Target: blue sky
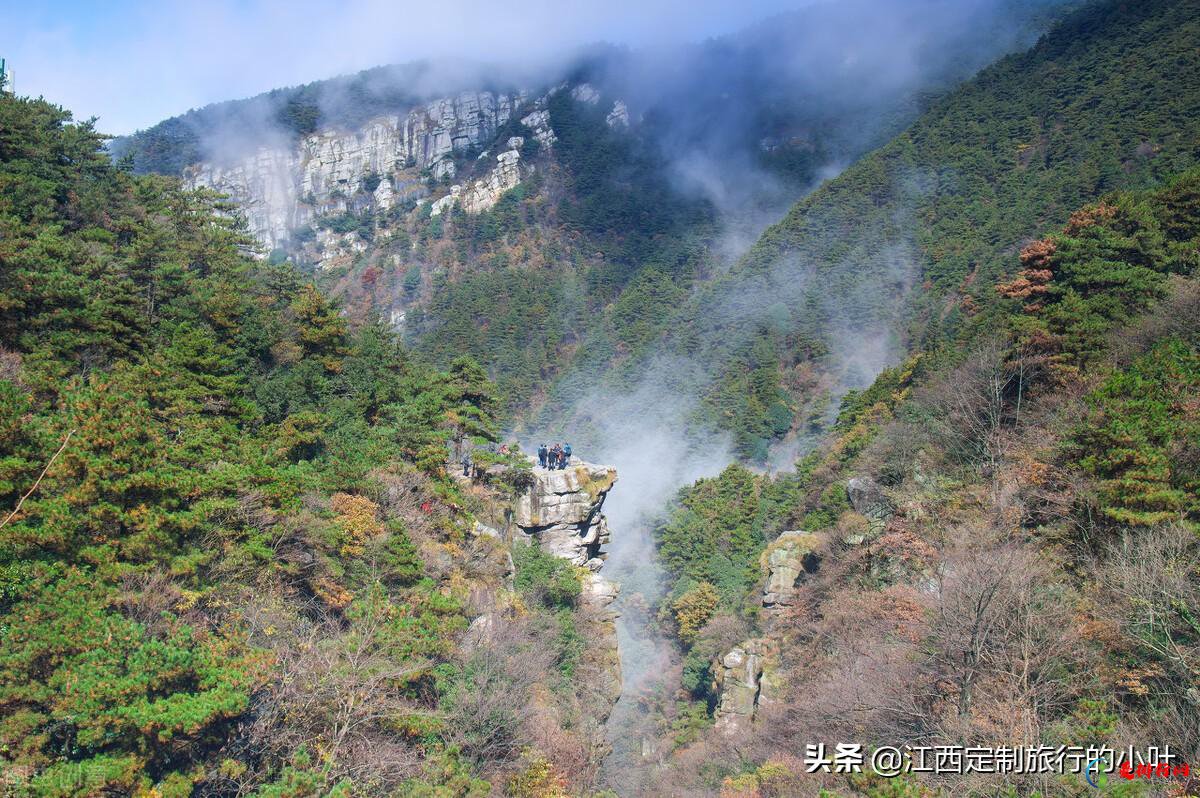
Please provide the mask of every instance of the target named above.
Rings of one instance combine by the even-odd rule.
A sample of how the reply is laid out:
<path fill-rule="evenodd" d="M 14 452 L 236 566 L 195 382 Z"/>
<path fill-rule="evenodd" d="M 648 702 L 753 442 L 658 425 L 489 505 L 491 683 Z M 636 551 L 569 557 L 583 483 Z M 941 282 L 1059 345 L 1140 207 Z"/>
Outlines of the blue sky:
<path fill-rule="evenodd" d="M 642 46 L 698 40 L 742 27 L 772 13 L 807 4 L 813 0 L 421 0 L 346 0 L 340 3 L 311 0 L 210 0 L 143 2 L 136 0 L 33 2 L 0 0 L 0 55 L 10 61 L 18 93 L 45 97 L 72 110 L 79 117 L 98 116 L 101 131 L 125 134 L 194 107 L 381 64 L 444 56 L 527 62 L 550 58 L 581 44 L 606 41 Z"/>

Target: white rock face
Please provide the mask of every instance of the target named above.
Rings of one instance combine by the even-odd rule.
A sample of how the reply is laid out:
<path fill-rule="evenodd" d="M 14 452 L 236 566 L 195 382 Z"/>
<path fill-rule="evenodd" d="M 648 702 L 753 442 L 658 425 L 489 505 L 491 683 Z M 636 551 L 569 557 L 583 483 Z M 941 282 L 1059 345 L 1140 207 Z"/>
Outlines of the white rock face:
<path fill-rule="evenodd" d="M 601 510 L 604 501 L 616 480 L 616 471 L 612 467 L 578 462 L 562 470 L 534 469 L 535 484 L 517 500 L 514 521 L 525 535 L 538 538 L 544 549 L 581 567 L 593 560 L 602 560 L 600 548 L 611 539 L 607 521 Z"/>
<path fill-rule="evenodd" d="M 804 574 L 815 567 L 815 559 L 812 553 L 817 543 L 817 536 L 801 531 L 785 531 L 764 551 L 762 559 L 767 578 L 764 588 L 762 603 L 767 609 L 776 609 L 789 606 L 793 603 L 797 584 Z"/>
<path fill-rule="evenodd" d="M 460 203 L 467 213 L 479 213 L 494 206 L 505 192 L 519 185 L 521 178 L 519 149 L 513 148 L 499 154 L 496 159 L 498 164 L 483 178 L 474 182 L 465 189 L 460 185 L 452 186 L 449 194 L 434 202 L 430 214 L 436 216 L 448 210 L 456 203 Z M 518 142 L 516 147 L 520 146 L 523 141 L 522 137 L 513 137 L 508 143 Z"/>
<path fill-rule="evenodd" d="M 431 205 L 432 216 L 444 213 L 457 204 L 467 213 L 479 213 L 493 207 L 504 193 L 517 186 L 533 167 L 521 160 L 525 137 L 511 136 L 499 143 L 495 135 L 516 115 L 544 151 L 558 142 L 546 104 L 555 92 L 568 89 L 565 83 L 534 99 L 525 91 L 506 93 L 468 92 L 427 102 L 404 113 L 374 118 L 355 130 L 324 129 L 289 145 L 264 146 L 235 162 L 201 162 L 184 171 L 185 186 L 210 188 L 230 196 L 245 217 L 250 231 L 267 252 L 281 248 L 327 267 L 346 264 L 368 248 L 357 232 L 334 233 L 319 226 L 321 219 L 376 210 L 386 211 L 429 196 L 429 181 L 459 181 Z M 599 90 L 585 82 L 569 90 L 577 102 L 595 105 L 601 101 Z M 629 127 L 629 112 L 624 102 L 616 100 L 606 119 L 611 128 Z M 463 161 L 460 154 L 483 150 L 473 161 Z M 302 237 L 294 234 L 314 228 Z"/>
<path fill-rule="evenodd" d="M 457 184 L 450 187 L 450 192 L 446 195 L 433 202 L 431 208 L 431 216 L 436 216 L 450 209 L 458 200 L 462 192 L 462 186 Z"/>
<path fill-rule="evenodd" d="M 201 163 L 187 169 L 183 179 L 188 186 L 212 188 L 229 195 L 240 205 L 253 235 L 269 249 L 286 244 L 292 232 L 320 217 L 371 207 L 391 207 L 400 200 L 420 197 L 424 193 L 419 174 L 427 168 L 437 178 L 455 175 L 454 154 L 489 144 L 498 130 L 528 98 L 525 93 L 464 92 L 416 107 L 404 114 L 374 118 L 355 131 L 322 130 L 303 138 L 293 148 L 265 147 L 233 164 Z M 371 176 L 382 178 L 373 192 L 364 192 L 364 182 Z M 552 138 L 547 114 L 537 132 Z"/>
<path fill-rule="evenodd" d="M 587 104 L 594 105 L 600 100 L 600 94 L 594 87 L 587 83 L 583 83 L 573 88 L 570 95 L 576 100 Z"/>
<path fill-rule="evenodd" d="M 629 128 L 629 115 L 627 106 L 622 100 L 615 101 L 612 109 L 605 119 L 610 128 Z"/>
<path fill-rule="evenodd" d="M 550 126 L 550 113 L 543 109 L 534 111 L 521 119 L 521 123 L 533 131 L 534 137 L 542 146 L 547 148 L 551 147 L 557 142 L 557 138 L 553 130 Z"/>

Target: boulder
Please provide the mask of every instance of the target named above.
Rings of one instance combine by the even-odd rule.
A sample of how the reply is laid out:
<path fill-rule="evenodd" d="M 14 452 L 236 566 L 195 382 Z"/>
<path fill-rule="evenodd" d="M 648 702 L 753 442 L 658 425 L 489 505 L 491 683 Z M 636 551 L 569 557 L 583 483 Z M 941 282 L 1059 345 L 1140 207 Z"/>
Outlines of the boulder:
<path fill-rule="evenodd" d="M 815 535 L 802 531 L 785 531 L 763 552 L 761 563 L 767 575 L 762 601 L 764 608 L 777 609 L 792 605 L 796 587 L 804 575 L 816 569 L 818 558 L 813 552 L 819 540 Z"/>
<path fill-rule="evenodd" d="M 732 649 L 713 663 L 714 691 L 719 695 L 715 718 L 716 727 L 726 732 L 730 732 L 745 728 L 753 719 L 759 701 L 764 655 L 762 640 L 748 640 Z"/>
<path fill-rule="evenodd" d="M 848 536 L 844 542 L 853 545 L 857 545 L 878 536 L 882 532 L 893 512 L 892 505 L 885 495 L 882 487 L 871 477 L 861 476 L 852 478 L 846 482 L 847 497 L 855 512 L 866 518 L 867 526 L 865 533 L 858 533 Z"/>
<path fill-rule="evenodd" d="M 583 580 L 582 599 L 585 605 L 598 610 L 605 610 L 615 602 L 620 590 L 617 584 L 602 577 L 599 573 L 592 572 L 585 575 Z"/>
<path fill-rule="evenodd" d="M 855 477 L 848 480 L 846 487 L 848 499 L 855 511 L 869 518 L 881 518 L 886 519 L 891 513 L 891 507 L 884 495 L 882 487 L 873 479 L 869 477 Z"/>
<path fill-rule="evenodd" d="M 470 531 L 473 536 L 478 537 L 490 537 L 498 540 L 502 538 L 500 531 L 490 526 L 484 524 L 478 521 L 475 521 Z"/>

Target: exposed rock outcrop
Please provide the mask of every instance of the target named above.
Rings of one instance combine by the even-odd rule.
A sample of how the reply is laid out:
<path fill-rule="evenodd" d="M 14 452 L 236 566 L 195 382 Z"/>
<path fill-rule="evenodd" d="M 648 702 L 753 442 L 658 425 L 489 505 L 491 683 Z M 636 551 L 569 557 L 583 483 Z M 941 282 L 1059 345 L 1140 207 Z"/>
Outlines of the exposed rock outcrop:
<path fill-rule="evenodd" d="M 628 128 L 629 124 L 629 115 L 627 105 L 622 101 L 617 99 L 606 118 L 606 122 L 610 128 Z"/>
<path fill-rule="evenodd" d="M 436 178 L 455 175 L 453 155 L 488 145 L 502 126 L 528 99 L 525 93 L 464 92 L 455 96 L 437 99 L 400 114 L 375 118 L 354 131 L 326 130 L 315 132 L 291 146 L 262 147 L 252 154 L 231 163 L 206 162 L 185 171 L 184 182 L 193 187 L 209 187 L 230 195 L 239 205 L 253 235 L 269 249 L 288 243 L 293 232 L 318 218 L 370 206 L 391 207 L 400 199 L 414 199 L 426 193 L 420 174 L 426 169 Z M 549 116 L 543 111 L 530 128 L 552 144 Z"/>
<path fill-rule="evenodd" d="M 519 185 L 521 180 L 519 147 L 524 143 L 523 137 L 513 137 L 508 140 L 509 149 L 496 156 L 497 165 L 483 178 L 473 183 L 465 189 L 460 185 L 452 186 L 449 194 L 434 202 L 431 209 L 431 216 L 436 216 L 450 209 L 455 204 L 459 202 L 466 213 L 478 213 L 494 206 L 505 192 Z"/>
<path fill-rule="evenodd" d="M 715 717 L 716 728 L 729 732 L 744 729 L 753 719 L 759 700 L 765 653 L 763 642 L 755 638 L 736 646 L 713 663 L 714 690 L 719 696 Z"/>
<path fill-rule="evenodd" d="M 582 590 L 582 601 L 589 619 L 591 644 L 589 658 L 596 666 L 595 671 L 599 676 L 597 685 L 609 703 L 608 710 L 619 699 L 622 689 L 622 675 L 616 622 L 618 614 L 613 605 L 619 593 L 619 585 L 606 579 L 598 571 L 591 571 L 584 576 Z"/>
<path fill-rule="evenodd" d="M 578 566 L 587 566 L 590 570 L 582 576 L 581 597 L 589 645 L 585 657 L 596 686 L 607 701 L 605 715 L 620 696 L 622 679 L 615 622 L 618 615 L 613 607 L 620 587 L 600 574 L 603 561 L 601 546 L 609 541 L 607 520 L 602 512 L 603 502 L 617 480 L 616 470 L 609 466 L 577 462 L 562 470 L 533 469 L 534 484 L 517 500 L 512 516 L 519 534 L 528 543 L 536 538 L 545 550 Z"/>
<path fill-rule="evenodd" d="M 520 122 L 533 131 L 534 137 L 542 147 L 552 147 L 557 141 L 557 137 L 550 125 L 550 113 L 544 109 L 539 109 L 521 118 Z"/>
<path fill-rule="evenodd" d="M 263 255 L 278 249 L 299 260 L 326 268 L 352 265 L 368 248 L 372 235 L 396 223 L 395 209 L 411 209 L 443 183 L 458 182 L 428 207 L 434 217 L 457 205 L 471 215 L 492 208 L 506 192 L 516 187 L 534 166 L 521 156 L 528 136 L 545 152 L 558 142 L 547 105 L 554 94 L 568 89 L 566 82 L 535 97 L 526 92 L 466 92 L 429 101 L 399 113 L 373 118 L 354 130 L 326 128 L 294 141 L 284 133 L 247 154 L 194 164 L 184 171 L 183 182 L 190 188 L 210 188 L 229 196 L 246 220 L 250 234 L 262 245 Z M 629 114 L 624 102 L 616 99 L 606 120 L 611 128 L 629 127 Z M 597 88 L 585 83 L 569 89 L 577 102 L 594 105 L 602 98 Z M 525 129 L 524 135 L 497 139 L 516 116 Z"/>
<path fill-rule="evenodd" d="M 785 531 L 763 552 L 761 563 L 767 574 L 762 601 L 764 608 L 775 609 L 790 606 L 793 602 L 797 585 L 803 576 L 816 570 L 818 559 L 814 551 L 819 539 L 815 535 L 801 531 Z"/>
<path fill-rule="evenodd" d="M 571 91 L 573 99 L 586 104 L 594 105 L 600 100 L 600 93 L 590 83 L 583 83 L 574 87 Z"/>
<path fill-rule="evenodd" d="M 602 563 L 600 547 L 610 539 L 607 520 L 601 511 L 604 500 L 616 481 L 616 471 L 612 467 L 579 462 L 560 470 L 534 469 L 534 485 L 517 500 L 514 521 L 524 535 L 537 538 L 546 550 L 577 565 L 587 565 L 595 571 Z"/>
<path fill-rule="evenodd" d="M 867 519 L 867 529 L 865 534 L 856 534 L 846 539 L 846 543 L 856 545 L 878 536 L 883 530 L 893 513 L 893 507 L 885 495 L 881 486 L 871 477 L 864 476 L 849 479 L 846 484 L 847 497 L 854 511 Z"/>

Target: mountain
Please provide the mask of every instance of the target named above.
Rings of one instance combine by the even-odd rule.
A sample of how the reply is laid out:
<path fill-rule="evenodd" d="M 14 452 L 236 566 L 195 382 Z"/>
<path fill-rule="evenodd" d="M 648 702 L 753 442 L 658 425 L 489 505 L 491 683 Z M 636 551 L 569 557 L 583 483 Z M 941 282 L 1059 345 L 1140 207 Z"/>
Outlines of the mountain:
<path fill-rule="evenodd" d="M 267 255 L 311 267 L 357 319 L 376 312 L 393 322 L 415 348 L 441 364 L 466 351 L 488 365 L 516 415 L 529 419 L 562 374 L 570 375 L 579 346 L 591 346 L 584 369 L 614 366 L 653 349 L 667 324 L 666 304 L 720 269 L 815 181 L 903 127 L 929 101 L 998 56 L 1031 41 L 1064 4 L 1051 2 L 951 3 L 930 1 L 879 11 L 875 3 L 831 4 L 804 9 L 730 36 L 662 56 L 599 46 L 536 77 L 529 70 L 429 65 L 387 68 L 195 111 L 113 144 L 114 154 L 130 156 L 134 168 L 181 172 L 190 185 L 213 187 L 233 197 Z M 904 40 L 887 42 L 888 30 L 907 30 Z"/>
<path fill-rule="evenodd" d="M 111 164 L 99 133 L 49 103 L 0 93 L 0 499 L 0 766 L 6 796 L 422 794 L 474 795 L 546 768 L 545 734 L 581 754 L 580 785 L 604 750 L 602 725 L 619 685 L 610 603 L 616 589 L 596 574 L 609 533 L 600 508 L 617 475 L 611 469 L 574 462 L 567 470 L 535 470 L 524 457 L 495 449 L 497 399 L 481 367 L 462 358 L 442 372 L 421 365 L 382 323 L 351 329 L 328 298 L 291 268 L 245 257 L 248 242 L 208 195 L 183 190 L 176 179 L 132 175 Z M 473 478 L 459 478 L 451 456 L 475 448 Z"/>
<path fill-rule="evenodd" d="M 0 774 L 14 796 L 123 794 L 175 796 L 791 796 L 1080 795 L 1093 789 L 1071 767 L 914 769 L 891 776 L 811 766 L 810 746 L 840 742 L 934 757 L 948 750 L 1114 750 L 1109 790 L 1142 794 L 1127 752 L 1169 745 L 1180 762 L 1200 758 L 1200 150 L 1200 1 L 1098 2 L 1078 7 L 1018 3 L 1019 21 L 1059 19 L 1033 46 L 975 73 L 979 35 L 1005 50 L 1030 28 L 989 24 L 867 101 L 810 108 L 812 81 L 783 109 L 776 93 L 798 78 L 758 49 L 804 35 L 787 21 L 863 22 L 871 46 L 920 24 L 909 11 L 874 24 L 837 5 L 700 46 L 648 86 L 627 80 L 636 55 L 604 50 L 547 81 L 456 84 L 452 95 L 386 92 L 360 75 L 201 112 L 118 145 L 134 157 L 113 161 L 93 126 L 46 102 L 0 93 L 0 619 Z M 549 471 L 500 440 L 528 428 L 567 430 L 588 461 Z M 289 121 L 190 163 L 227 115 L 243 125 L 290 106 Z M 832 59 L 826 99 L 895 59 Z M 953 24 L 901 51 L 917 55 L 963 29 Z M 349 85 L 372 92 L 370 102 L 332 103 Z M 831 53 L 798 48 L 804 74 Z M 762 79 L 763 90 L 733 98 L 732 87 Z M 139 156 L 178 174 L 139 173 Z M 246 191 L 230 203 L 207 185 Z"/>
<path fill-rule="evenodd" d="M 1199 35 L 1195 2 L 1098 3 L 1073 14 L 1026 53 L 1009 56 L 938 101 L 907 130 L 804 198 L 764 234 L 730 272 L 711 282 L 665 328 L 687 331 L 667 351 L 700 354 L 701 363 L 724 374 L 706 388 L 713 415 L 734 430 L 743 454 L 761 457 L 770 438 L 820 412 L 840 386 L 863 387 L 889 358 L 896 359 L 910 346 L 949 336 L 994 301 L 990 286 L 1011 264 L 1010 255 L 1048 225 L 1063 223 L 1078 206 L 1113 189 L 1150 186 L 1198 162 L 1200 95 L 1189 76 L 1200 70 L 1194 45 Z M 813 366 L 837 379 L 813 381 Z M 795 413 L 805 402 L 817 404 L 814 411 Z"/>

